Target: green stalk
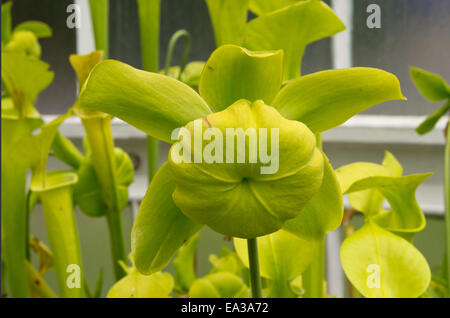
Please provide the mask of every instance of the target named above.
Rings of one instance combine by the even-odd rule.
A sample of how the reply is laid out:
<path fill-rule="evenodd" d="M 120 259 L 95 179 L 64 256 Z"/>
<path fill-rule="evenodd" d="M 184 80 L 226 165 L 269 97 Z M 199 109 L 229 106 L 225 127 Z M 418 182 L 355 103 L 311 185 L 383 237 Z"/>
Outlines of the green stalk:
<path fill-rule="evenodd" d="M 325 271 L 325 240 L 321 241 L 316 255 L 311 263 L 305 271 L 302 276 L 303 287 L 305 291 L 304 298 L 323 298 L 325 293 L 324 289 Z"/>
<path fill-rule="evenodd" d="M 303 288 L 305 291 L 304 298 L 320 298 L 324 297 L 325 293 L 324 287 L 325 275 L 325 236 L 319 246 L 318 250 L 311 263 L 302 275 Z M 321 134 L 316 134 L 316 144 L 318 148 L 322 150 L 322 138 Z"/>
<path fill-rule="evenodd" d="M 159 36 L 160 14 L 161 0 L 137 0 L 139 20 L 140 24 L 141 49 L 142 55 L 142 66 L 145 71 L 158 73 L 159 69 Z M 157 171 L 159 162 L 159 151 L 160 145 L 159 141 L 150 136 L 147 136 L 147 150 L 148 172 L 148 177 L 149 183 Z"/>
<path fill-rule="evenodd" d="M 22 298 L 29 297 L 29 291 L 26 270 L 26 219 L 26 176 L 27 168 L 17 163 L 13 156 L 11 156 L 14 151 L 15 143 L 18 139 L 25 137 L 31 133 L 31 126 L 26 120 L 2 119 L 1 136 L 2 155 L 1 153 L 1 197 L 2 251 L 2 258 L 8 271 L 7 270 L 9 289 L 9 295 L 12 297 L 18 297 Z M 2 289 L 2 293 L 6 292 Z"/>
<path fill-rule="evenodd" d="M 183 29 L 179 30 L 173 34 L 169 42 L 168 49 L 166 54 L 165 63 L 165 74 L 168 75 L 172 60 L 173 52 L 175 46 L 177 42 L 180 38 L 185 38 L 185 47 L 182 58 L 180 64 L 180 68 L 178 76 L 179 81 L 186 65 L 190 50 L 190 35 L 188 31 Z"/>
<path fill-rule="evenodd" d="M 445 205 L 445 213 L 446 235 L 446 246 L 447 268 L 447 285 L 450 289 L 450 125 L 448 125 L 446 135 L 447 133 L 446 139 L 445 156 L 444 179 Z"/>
<path fill-rule="evenodd" d="M 257 242 L 257 238 L 247 240 L 249 262 L 250 276 L 252 295 L 253 298 L 262 298 L 261 280 L 259 268 L 258 253 Z"/>
<path fill-rule="evenodd" d="M 107 222 L 110 236 L 111 248 L 115 277 L 117 281 L 125 275 L 124 269 L 120 266 L 119 261 L 126 262 L 126 254 L 123 236 L 121 220 L 121 212 L 119 209 L 117 184 L 116 165 L 114 151 L 114 143 L 112 135 L 110 116 L 102 114 L 100 115 L 81 117 L 86 133 L 90 145 L 92 162 L 95 169 L 103 201 L 105 206 Z"/>
<path fill-rule="evenodd" d="M 83 297 L 83 287 L 81 254 L 78 233 L 75 219 L 73 198 L 72 185 L 77 182 L 77 174 L 70 173 L 59 173 L 46 176 L 46 182 L 44 186 L 32 187 L 34 191 L 40 194 L 41 201 L 48 234 L 50 245 L 54 258 L 54 264 L 61 296 L 67 298 L 79 298 Z M 79 276 L 80 288 L 70 288 L 67 283 L 68 277 L 71 273 L 67 271 L 71 265 L 76 265 L 80 269 Z"/>
<path fill-rule="evenodd" d="M 43 298 L 54 298 L 58 297 L 56 295 L 48 285 L 44 279 L 42 277 L 34 268 L 30 262 L 26 262 L 26 266 L 28 275 L 28 281 L 30 286 L 31 294 L 38 297 Z"/>
<path fill-rule="evenodd" d="M 107 59 L 109 55 L 109 18 L 109 0 L 90 0 L 89 2 L 93 26 L 96 49 L 104 51 L 104 59 Z"/>

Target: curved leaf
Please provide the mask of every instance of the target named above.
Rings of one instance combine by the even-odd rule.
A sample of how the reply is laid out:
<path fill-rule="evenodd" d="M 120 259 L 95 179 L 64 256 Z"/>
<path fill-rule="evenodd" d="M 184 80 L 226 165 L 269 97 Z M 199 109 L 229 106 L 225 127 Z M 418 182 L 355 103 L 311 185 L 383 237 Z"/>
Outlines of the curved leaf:
<path fill-rule="evenodd" d="M 432 101 L 439 101 L 450 98 L 450 88 L 443 78 L 438 75 L 421 69 L 416 67 L 410 67 L 410 73 L 411 77 L 414 83 L 424 97 Z"/>
<path fill-rule="evenodd" d="M 224 45 L 213 52 L 206 64 L 200 79 L 199 88 L 200 94 L 214 111 L 221 111 L 241 99 L 246 99 L 252 102 L 258 100 L 262 100 L 269 106 L 281 87 L 282 77 L 283 51 L 259 52 L 253 52 L 234 45 Z"/>
<path fill-rule="evenodd" d="M 322 239 L 326 233 L 333 231 L 340 225 L 343 217 L 343 202 L 340 187 L 332 167 L 325 155 L 323 153 L 324 161 L 324 175 L 320 189 L 307 204 L 296 218 L 289 220 L 284 224 L 283 229 L 302 238 Z"/>
<path fill-rule="evenodd" d="M 106 211 L 103 201 L 100 186 L 97 179 L 95 169 L 91 159 L 88 155 L 81 164 L 77 172 L 80 181 L 75 185 L 74 192 L 74 198 L 76 203 L 80 208 L 82 212 L 91 217 L 100 217 L 105 215 Z M 118 197 L 119 205 L 118 210 L 121 211 L 125 208 L 128 203 L 128 188 L 134 179 L 134 171 L 132 162 L 127 153 L 118 147 L 114 149 L 115 155 L 117 179 Z"/>
<path fill-rule="evenodd" d="M 417 133 L 421 135 L 425 134 L 433 129 L 439 120 L 443 116 L 450 111 L 450 101 L 449 101 L 435 112 L 427 117 L 416 129 Z"/>
<path fill-rule="evenodd" d="M 254 14 L 259 15 L 267 14 L 268 13 L 287 6 L 294 4 L 300 0 L 250 0 L 249 4 L 249 8 Z"/>
<path fill-rule="evenodd" d="M 171 134 L 174 129 L 181 127 L 190 121 L 212 113 L 207 105 L 197 93 L 185 84 L 166 76 L 139 70 L 120 62 L 112 60 L 107 60 L 98 64 L 92 71 L 80 95 L 80 106 L 89 109 L 96 110 L 108 113 L 121 119 L 152 136 L 171 143 Z"/>
<path fill-rule="evenodd" d="M 214 31 L 216 43 L 217 47 L 224 44 L 241 44 L 243 33 L 247 19 L 247 8 L 249 0 L 206 0 Z"/>
<path fill-rule="evenodd" d="M 341 250 L 341 258 L 344 271 L 351 282 L 365 297 L 418 297 L 425 291 L 429 284 L 431 277 L 430 269 L 423 255 L 408 241 L 389 232 L 372 223 L 368 223 L 345 240 L 342 245 Z"/>
<path fill-rule="evenodd" d="M 426 221 L 423 213 L 415 198 L 415 194 L 417 187 L 433 174 L 431 172 L 426 174 L 419 174 L 400 177 L 370 177 L 359 181 L 355 183 L 349 188 L 348 193 L 364 190 L 372 188 L 376 188 L 390 204 L 391 211 L 374 215 L 374 221 L 383 228 L 403 236 L 408 239 L 412 239 L 414 234 L 424 229 Z"/>
<path fill-rule="evenodd" d="M 329 7 L 321 1 L 313 0 L 299 2 L 293 5 L 261 16 L 250 21 L 246 26 L 244 40 L 244 46 L 249 49 L 254 50 L 273 50 L 284 49 L 284 80 L 290 80 L 300 76 L 301 61 L 306 46 L 310 43 L 326 37 L 331 36 L 345 29 L 344 25 Z"/>
<path fill-rule="evenodd" d="M 40 21 L 26 21 L 21 23 L 15 27 L 13 32 L 22 31 L 29 31 L 33 33 L 37 38 L 44 38 L 51 37 L 52 35 L 52 30 L 49 25 Z"/>
<path fill-rule="evenodd" d="M 378 69 L 357 67 L 357 68 L 323 71 L 301 77 L 287 84 L 278 94 L 272 104 L 286 118 L 300 121 L 306 124 L 313 132 L 318 133 L 338 126 L 363 110 L 386 101 L 398 99 L 405 99 L 401 93 L 398 79 L 392 74 Z"/>
<path fill-rule="evenodd" d="M 175 188 L 175 184 L 170 173 L 167 162 L 159 170 L 152 180 L 150 185 L 140 206 L 132 231 L 132 252 L 134 256 L 136 268 L 142 273 L 149 274 L 163 269 L 169 262 L 176 252 L 190 237 L 201 229 L 202 225 L 195 223 L 186 217 L 178 208 L 174 203 L 172 199 L 172 194 Z"/>
<path fill-rule="evenodd" d="M 52 82 L 54 74 L 48 70 L 49 66 L 48 64 L 38 59 L 29 57 L 22 53 L 2 51 L 2 60 L 1 67 L 2 79 L 13 100 L 15 108 L 19 117 L 26 117 L 36 112 L 33 106 L 37 96 L 43 90 Z"/>
<path fill-rule="evenodd" d="M 244 283 L 241 278 L 235 275 L 230 273 L 222 272 L 223 273 L 210 274 L 205 277 L 195 281 L 192 285 L 189 292 L 189 296 L 192 298 L 249 298 L 249 292 L 248 288 Z"/>
<path fill-rule="evenodd" d="M 167 298 L 172 290 L 174 285 L 172 276 L 168 273 L 162 273 L 158 272 L 148 276 L 140 274 L 137 270 L 133 269 L 130 273 L 116 283 L 109 291 L 107 297 L 110 298 Z"/>
<path fill-rule="evenodd" d="M 103 58 L 104 52 L 100 50 L 97 50 L 85 55 L 80 55 L 72 54 L 68 57 L 71 64 L 73 69 L 74 69 L 78 79 L 81 88 L 84 84 L 93 68 L 100 62 L 101 62 Z"/>

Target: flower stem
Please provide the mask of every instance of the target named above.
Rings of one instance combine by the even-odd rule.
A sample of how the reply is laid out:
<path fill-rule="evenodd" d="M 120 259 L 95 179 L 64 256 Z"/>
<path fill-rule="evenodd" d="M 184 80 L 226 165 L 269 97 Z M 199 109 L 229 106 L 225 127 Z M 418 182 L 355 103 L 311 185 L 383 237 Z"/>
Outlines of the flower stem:
<path fill-rule="evenodd" d="M 250 272 L 250 278 L 252 294 L 252 298 L 262 298 L 261 285 L 261 279 L 259 269 L 258 253 L 257 242 L 257 238 L 247 239 L 248 249 L 249 266 Z"/>
<path fill-rule="evenodd" d="M 447 124 L 446 137 L 445 157 L 444 176 L 444 182 L 445 204 L 445 213 L 446 235 L 446 242 L 447 272 L 447 282 L 450 287 L 450 120 L 448 126 Z"/>

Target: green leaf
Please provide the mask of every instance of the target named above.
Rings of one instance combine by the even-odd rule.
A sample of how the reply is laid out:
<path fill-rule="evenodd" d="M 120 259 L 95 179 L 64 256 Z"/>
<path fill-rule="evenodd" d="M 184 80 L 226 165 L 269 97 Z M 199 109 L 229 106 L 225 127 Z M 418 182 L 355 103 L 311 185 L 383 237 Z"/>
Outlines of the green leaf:
<path fill-rule="evenodd" d="M 211 112 L 208 106 L 196 92 L 186 85 L 167 76 L 138 70 L 121 62 L 108 60 L 98 64 L 91 73 L 80 95 L 80 106 L 89 109 L 105 112 L 117 117 L 152 136 L 171 143 L 171 134 L 174 129 L 181 127 L 190 121 L 206 115 Z"/>
<path fill-rule="evenodd" d="M 406 240 L 387 231 L 372 223 L 368 223 L 345 240 L 342 245 L 341 250 L 341 259 L 343 268 L 346 275 L 354 286 L 366 297 L 384 297 L 388 298 L 395 297 L 407 298 L 420 296 L 426 289 L 430 281 L 431 275 L 429 267 L 426 260 L 420 252 L 410 243 Z"/>
<path fill-rule="evenodd" d="M 84 159 L 84 156 L 70 140 L 62 135 L 58 132 L 57 132 L 53 142 L 52 149 L 52 154 L 57 158 L 70 166 L 75 169 L 78 169 L 80 165 Z"/>
<path fill-rule="evenodd" d="M 309 239 L 303 239 L 284 230 L 281 230 L 269 235 L 258 237 L 257 241 L 258 247 L 258 254 L 260 266 L 260 274 L 264 277 L 274 280 L 287 281 L 291 280 L 298 276 L 307 268 L 315 254 L 318 246 L 319 240 Z M 237 253 L 246 267 L 249 267 L 247 244 L 247 240 L 244 239 L 234 238 L 234 245 Z"/>
<path fill-rule="evenodd" d="M 133 269 L 130 274 L 129 274 L 117 282 L 109 291 L 107 297 L 110 298 L 168 298 L 171 291 L 172 291 L 174 284 L 172 276 L 168 273 L 162 273 L 158 272 L 148 276 L 140 274 L 137 270 Z"/>
<path fill-rule="evenodd" d="M 45 183 L 46 165 L 50 149 L 59 127 L 62 122 L 72 115 L 71 110 L 65 114 L 60 116 L 48 123 L 40 127 L 40 132 L 22 139 L 16 144 L 16 148 L 13 155 L 16 162 L 22 165 L 33 169 L 33 177 L 31 182 L 43 186 Z"/>
<path fill-rule="evenodd" d="M 417 133 L 421 135 L 425 134 L 432 130 L 435 126 L 439 120 L 443 116 L 450 111 L 450 101 L 449 101 L 435 112 L 427 117 L 416 129 Z"/>
<path fill-rule="evenodd" d="M 285 7 L 294 4 L 300 0 L 250 0 L 249 4 L 249 8 L 254 14 L 259 15 L 267 14 L 268 13 Z"/>
<path fill-rule="evenodd" d="M 44 38 L 51 37 L 52 35 L 52 30 L 47 24 L 40 21 L 26 21 L 21 23 L 15 27 L 13 32 L 22 31 L 29 31 L 33 33 L 37 38 Z"/>
<path fill-rule="evenodd" d="M 228 272 L 236 275 L 241 276 L 244 266 L 236 253 L 232 251 L 227 247 L 223 246 L 218 256 L 213 254 L 209 255 L 209 261 L 213 267 L 210 271 L 210 274 L 221 272 Z"/>
<path fill-rule="evenodd" d="M 241 278 L 235 275 L 230 273 L 223 272 L 208 275 L 205 277 L 195 281 L 192 285 L 190 289 L 189 294 L 190 298 L 249 298 L 249 292 L 248 288 L 244 283 Z"/>
<path fill-rule="evenodd" d="M 241 44 L 243 33 L 247 19 L 247 8 L 249 0 L 206 0 L 214 31 L 216 43 L 217 47 L 218 47 L 224 44 Z"/>
<path fill-rule="evenodd" d="M 414 83 L 423 96 L 428 99 L 432 101 L 439 101 L 450 98 L 450 88 L 443 78 L 437 74 L 431 73 L 416 67 L 410 67 L 410 73 L 411 77 Z"/>
<path fill-rule="evenodd" d="M 144 70 L 152 72 L 157 72 L 159 68 L 158 66 L 159 62 L 159 34 L 160 26 L 161 4 L 161 0 L 137 0 L 138 11 L 140 32 L 140 36 L 142 59 L 142 66 Z"/>
<path fill-rule="evenodd" d="M 240 99 L 246 99 L 250 101 L 262 100 L 269 105 L 280 89 L 282 81 L 282 73 L 283 51 L 261 52 L 253 52 L 234 45 L 224 45 L 213 52 L 206 64 L 200 80 L 199 89 L 200 94 L 214 111 L 219 111 L 223 110 Z"/>
<path fill-rule="evenodd" d="M 177 255 L 173 261 L 175 281 L 175 289 L 178 294 L 184 294 L 188 293 L 190 287 L 196 278 L 195 269 L 195 256 L 200 235 L 196 233 L 179 249 Z"/>
<path fill-rule="evenodd" d="M 100 217 L 105 215 L 106 211 L 103 201 L 100 187 L 94 166 L 90 157 L 86 157 L 80 166 L 77 172 L 80 181 L 76 184 L 74 191 L 74 198 L 76 203 L 85 214 L 92 217 Z M 134 171 L 132 162 L 127 153 L 119 148 L 115 148 L 114 152 L 116 163 L 118 197 L 119 205 L 118 210 L 121 211 L 125 208 L 128 203 L 128 188 L 134 179 Z"/>
<path fill-rule="evenodd" d="M 97 50 L 103 50 L 106 58 L 108 57 L 109 47 L 109 31 L 109 0 L 89 0 L 89 3 L 94 34 L 95 42 L 95 46 Z"/>
<path fill-rule="evenodd" d="M 2 49 L 4 44 L 5 44 L 10 41 L 11 36 L 12 22 L 11 15 L 12 1 L 7 1 L 2 3 L 1 10 L 1 37 Z"/>
<path fill-rule="evenodd" d="M 289 220 L 284 224 L 283 229 L 302 238 L 315 239 L 319 240 L 324 238 L 325 234 L 338 228 L 341 223 L 343 216 L 343 203 L 340 186 L 336 178 L 333 168 L 329 162 L 328 158 L 323 153 L 324 161 L 324 175 L 320 189 L 307 204 L 296 218 Z"/>
<path fill-rule="evenodd" d="M 386 152 L 383 165 L 379 165 L 366 162 L 360 162 L 354 163 L 341 167 L 335 171 L 341 185 L 343 194 L 349 194 L 350 203 L 354 208 L 363 213 L 369 218 L 380 226 L 384 228 L 408 239 L 412 239 L 413 235 L 425 227 L 425 218 L 415 198 L 415 194 L 417 187 L 429 177 L 432 173 L 401 176 L 402 168 L 400 164 L 391 153 Z M 386 198 L 389 203 L 392 211 L 386 211 L 382 209 L 382 203 Z"/>
<path fill-rule="evenodd" d="M 34 33 L 30 31 L 24 30 L 20 31 L 13 32 L 13 33 L 10 41 L 5 45 L 4 50 L 10 52 L 22 53 L 29 57 L 38 58 L 41 56 L 41 47 L 38 41 L 38 39 Z"/>
<path fill-rule="evenodd" d="M 98 63 L 102 61 L 104 52 L 100 50 L 97 50 L 85 55 L 80 55 L 72 54 L 69 56 L 69 60 L 72 66 L 76 73 L 79 83 L 80 87 L 82 87 L 86 81 L 89 75 L 92 70 Z"/>
<path fill-rule="evenodd" d="M 338 126 L 363 110 L 386 101 L 398 99 L 405 99 L 401 93 L 398 79 L 392 74 L 378 69 L 377 68 L 355 68 L 324 71 L 300 77 L 286 85 L 275 98 L 272 104 L 286 118 L 300 121 L 306 124 L 315 134 Z"/>
<path fill-rule="evenodd" d="M 331 36 L 345 29 L 344 25 L 329 7 L 325 3 L 315 0 L 297 2 L 293 5 L 261 16 L 250 21 L 246 26 L 244 40 L 244 46 L 251 50 L 273 50 L 284 49 L 284 80 L 290 80 L 295 78 L 300 75 L 301 62 L 304 51 L 307 45 L 312 42 Z"/>
<path fill-rule="evenodd" d="M 355 182 L 349 189 L 347 193 L 364 190 L 372 188 L 376 188 L 390 204 L 391 211 L 374 215 L 374 221 L 382 227 L 388 230 L 404 237 L 410 239 L 418 232 L 424 229 L 426 221 L 423 213 L 415 198 L 416 188 L 433 174 L 431 173 L 426 174 L 419 174 L 400 177 L 387 177 L 379 176 L 371 177 Z"/>
<path fill-rule="evenodd" d="M 323 157 L 316 147 L 315 137 L 307 127 L 301 123 L 284 119 L 274 108 L 266 105 L 261 101 L 251 103 L 245 100 L 240 100 L 223 111 L 212 114 L 201 120 L 191 122 L 179 133 L 183 140 L 173 145 L 169 154 L 169 165 L 177 187 L 173 194 L 174 201 L 181 211 L 195 222 L 207 225 L 221 234 L 244 238 L 251 238 L 272 233 L 280 229 L 285 221 L 296 217 L 311 198 L 319 189 L 323 175 Z M 271 151 L 272 159 L 262 161 L 261 150 L 266 146 Z M 196 141 L 198 134 L 211 133 L 211 139 L 206 138 Z M 200 162 L 192 157 L 196 153 L 206 159 Z M 255 149 L 260 142 L 262 146 L 258 155 Z M 232 142 L 226 140 L 226 135 L 233 137 Z M 250 151 L 254 156 L 250 164 Z M 265 136 L 262 132 L 267 132 L 267 141 Z M 260 130 L 261 126 L 268 130 Z"/>
<path fill-rule="evenodd" d="M 195 61 L 187 64 L 181 76 L 180 80 L 192 88 L 197 89 L 199 85 L 201 74 L 205 66 L 205 62 L 199 61 Z M 171 78 L 178 79 L 180 70 L 180 66 L 174 66 L 169 68 L 167 76 L 170 76 Z M 166 70 L 161 70 L 159 74 L 164 74 Z"/>
<path fill-rule="evenodd" d="M 168 264 L 175 253 L 189 238 L 200 230 L 202 226 L 195 223 L 182 214 L 172 199 L 172 194 L 175 188 L 175 184 L 172 179 L 167 163 L 162 166 L 154 177 L 140 206 L 132 231 L 132 252 L 134 256 L 136 267 L 141 273 L 148 274 L 161 270 Z"/>
<path fill-rule="evenodd" d="M 2 64 L 1 62 L 2 77 L 7 90 L 11 94 L 17 114 L 15 118 L 28 117 L 37 117 L 36 112 L 33 106 L 37 96 L 42 91 L 53 81 L 54 72 L 48 71 L 49 65 L 37 59 L 28 57 L 24 54 L 13 52 L 8 52 L 2 51 Z"/>

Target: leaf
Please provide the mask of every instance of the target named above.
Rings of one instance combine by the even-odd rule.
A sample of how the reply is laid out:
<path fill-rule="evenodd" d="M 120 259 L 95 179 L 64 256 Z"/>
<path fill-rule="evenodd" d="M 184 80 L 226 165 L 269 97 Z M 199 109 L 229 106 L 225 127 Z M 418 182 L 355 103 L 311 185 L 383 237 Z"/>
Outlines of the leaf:
<path fill-rule="evenodd" d="M 195 269 L 195 256 L 200 235 L 196 233 L 179 249 L 177 255 L 173 261 L 175 282 L 175 289 L 178 294 L 186 294 L 189 290 L 190 287 L 196 278 Z"/>
<path fill-rule="evenodd" d="M 342 245 L 341 250 L 341 260 L 344 271 L 352 284 L 366 297 L 384 297 L 389 298 L 394 297 L 407 298 L 420 296 L 426 289 L 430 281 L 431 275 L 427 262 L 421 253 L 408 241 L 389 232 L 372 223 L 368 223 L 345 240 Z M 379 278 L 379 286 L 377 283 L 377 278 Z"/>
<path fill-rule="evenodd" d="M 196 92 L 186 85 L 172 78 L 162 75 L 138 70 L 118 61 L 107 60 L 98 64 L 93 70 L 80 95 L 80 106 L 83 107 L 108 113 L 121 119 L 152 136 L 171 143 L 171 134 L 174 129 L 181 127 L 190 121 L 206 115 L 211 112 L 207 105 Z"/>
<path fill-rule="evenodd" d="M 33 33 L 37 38 L 44 38 L 51 37 L 52 35 L 52 30 L 49 25 L 40 21 L 26 21 L 21 23 L 15 27 L 13 32 L 24 31 L 29 31 Z"/>
<path fill-rule="evenodd" d="M 181 81 L 189 86 L 194 89 L 197 89 L 200 81 L 201 74 L 205 66 L 205 62 L 199 61 L 195 61 L 187 64 L 181 76 Z M 169 68 L 167 76 L 170 76 L 171 78 L 178 79 L 180 70 L 180 66 L 174 66 Z M 164 74 L 166 70 L 161 70 L 159 74 Z"/>
<path fill-rule="evenodd" d="M 300 0 L 250 0 L 249 4 L 249 8 L 254 14 L 259 15 L 267 14 L 268 13 L 285 7 L 294 4 Z"/>
<path fill-rule="evenodd" d="M 247 8 L 249 0 L 206 0 L 210 16 L 214 31 L 216 43 L 217 47 L 218 47 L 224 44 L 241 44 L 243 33 L 247 19 Z"/>
<path fill-rule="evenodd" d="M 106 211 L 103 201 L 100 187 L 92 161 L 91 157 L 86 157 L 80 166 L 77 172 L 80 181 L 75 185 L 74 192 L 74 198 L 76 203 L 85 214 L 92 217 L 100 217 L 105 215 Z M 114 151 L 116 163 L 117 182 L 119 206 L 117 210 L 122 211 L 128 203 L 128 188 L 134 179 L 134 171 L 132 162 L 127 153 L 119 148 L 115 148 Z"/>
<path fill-rule="evenodd" d="M 174 202 L 186 216 L 198 223 L 207 225 L 221 234 L 244 238 L 252 238 L 272 233 L 280 229 L 284 222 L 297 216 L 306 204 L 319 189 L 323 175 L 323 157 L 316 147 L 315 137 L 307 127 L 299 122 L 286 120 L 272 107 L 265 105 L 262 101 L 252 102 L 241 100 L 221 112 L 212 114 L 203 119 L 189 123 L 182 132 L 183 141 L 172 146 L 169 155 L 169 164 L 176 186 L 173 196 Z M 259 142 L 263 145 L 260 150 L 265 147 L 272 152 L 272 159 L 262 161 L 264 154 L 258 156 L 255 149 Z M 194 137 L 204 132 L 214 134 L 214 143 L 207 138 L 196 142 Z M 195 153 L 202 155 L 202 161 L 191 157 Z M 255 156 L 250 164 L 249 159 L 250 150 Z M 224 140 L 226 135 L 233 138 L 231 143 Z M 208 149 L 215 153 L 214 157 L 208 153 Z M 231 154 L 230 149 L 238 149 Z M 245 131 L 250 135 L 246 138 Z M 234 137 L 233 130 L 238 136 Z"/>
<path fill-rule="evenodd" d="M 206 64 L 200 79 L 199 88 L 200 94 L 214 111 L 221 111 L 241 99 L 246 99 L 250 101 L 263 100 L 268 106 L 280 89 L 282 81 L 282 73 L 283 51 L 261 52 L 252 52 L 240 47 L 233 45 L 224 45 L 213 52 Z"/>
<path fill-rule="evenodd" d="M 70 110 L 65 114 L 60 116 L 50 122 L 45 124 L 40 127 L 40 131 L 34 135 L 28 136 L 18 141 L 15 147 L 14 153 L 12 155 L 16 162 L 33 170 L 33 176 L 31 181 L 35 186 L 44 185 L 45 179 L 46 165 L 50 149 L 56 134 L 61 123 L 73 114 Z"/>
<path fill-rule="evenodd" d="M 244 47 L 253 50 L 284 50 L 284 80 L 292 80 L 300 75 L 301 62 L 304 51 L 307 45 L 312 42 L 331 36 L 345 29 L 344 25 L 329 7 L 324 2 L 313 0 L 301 1 L 293 5 L 261 16 L 250 21 L 246 26 L 244 38 Z"/>
<path fill-rule="evenodd" d="M 57 132 L 53 142 L 52 149 L 52 154 L 57 158 L 70 166 L 75 169 L 78 169 L 80 165 L 84 159 L 83 155 L 70 140 L 62 135 L 58 132 Z"/>
<path fill-rule="evenodd" d="M 364 190 L 376 187 L 379 192 L 386 198 L 390 205 L 391 211 L 384 213 L 376 214 L 373 219 L 378 225 L 390 231 L 403 236 L 408 239 L 412 239 L 413 235 L 424 229 L 426 221 L 423 213 L 415 198 L 415 194 L 417 187 L 432 175 L 432 173 L 420 174 L 399 177 L 384 177 L 382 176 L 366 178 L 355 183 L 349 188 L 348 193 Z"/>
<path fill-rule="evenodd" d="M 160 273 L 160 272 L 147 276 L 141 274 L 136 270 L 132 270 L 132 272 L 117 282 L 109 291 L 107 297 L 110 298 L 168 298 L 170 293 L 172 290 L 174 285 L 172 276 L 168 273 Z"/>
<path fill-rule="evenodd" d="M 260 273 L 263 277 L 280 281 L 289 281 L 300 275 L 307 267 L 310 263 L 315 255 L 320 241 L 312 239 L 303 239 L 284 230 L 280 230 L 272 234 L 260 237 L 257 240 L 260 269 Z M 244 239 L 234 238 L 234 245 L 237 253 L 246 267 L 249 267 L 247 244 L 247 240 Z"/>
<path fill-rule="evenodd" d="M 107 58 L 109 49 L 108 42 L 109 31 L 108 33 L 109 25 L 109 0 L 89 0 L 90 9 L 93 28 L 95 41 L 95 45 L 97 50 L 103 50 L 105 53 L 105 58 Z"/>
<path fill-rule="evenodd" d="M 5 45 L 4 50 L 10 52 L 14 52 L 23 54 L 34 59 L 38 59 L 41 55 L 41 47 L 36 36 L 33 32 L 24 30 L 22 31 L 17 31 L 12 33 L 11 40 Z"/>
<path fill-rule="evenodd" d="M 425 218 L 415 198 L 415 194 L 417 187 L 429 177 L 432 173 L 401 176 L 402 168 L 400 164 L 391 153 L 386 152 L 384 161 L 382 165 L 365 162 L 360 162 L 354 163 L 341 167 L 335 171 L 341 186 L 344 194 L 349 194 L 350 203 L 354 208 L 363 213 L 369 218 L 380 226 L 384 228 L 408 239 L 412 239 L 413 235 L 425 227 Z M 386 198 L 389 203 L 392 211 L 383 211 L 382 204 Z"/>
<path fill-rule="evenodd" d="M 50 84 L 53 79 L 54 74 L 50 71 L 48 71 L 49 65 L 37 59 L 28 57 L 24 54 L 13 52 L 8 52 L 2 51 L 2 61 L 1 66 L 2 74 L 2 78 L 9 93 L 11 94 L 18 117 L 26 117 L 31 115 L 35 117 L 36 112 L 33 106 L 37 96 L 42 91 Z"/>
<path fill-rule="evenodd" d="M 232 251 L 227 247 L 223 246 L 220 252 L 219 256 L 213 254 L 209 256 L 209 261 L 213 266 L 211 270 L 210 269 L 210 274 L 221 272 L 228 272 L 236 275 L 241 276 L 244 266 L 236 253 Z"/>
<path fill-rule="evenodd" d="M 414 83 L 423 96 L 428 99 L 432 101 L 439 101 L 450 98 L 450 88 L 443 78 L 437 74 L 431 73 L 416 67 L 410 67 L 410 73 L 411 77 Z"/>
<path fill-rule="evenodd" d="M 316 134 L 338 126 L 360 112 L 382 102 L 398 99 L 405 99 L 401 93 L 398 79 L 392 74 L 378 69 L 357 67 L 357 68 L 323 71 L 301 77 L 287 84 L 278 94 L 272 104 L 286 118 L 303 122 Z"/>
<path fill-rule="evenodd" d="M 324 175 L 320 189 L 307 204 L 296 218 L 289 220 L 284 224 L 283 229 L 302 238 L 319 239 L 323 239 L 326 233 L 330 232 L 338 228 L 341 223 L 343 216 L 343 202 L 340 187 L 332 167 L 325 155 L 323 153 L 324 161 Z"/>
<path fill-rule="evenodd" d="M 443 116 L 450 111 L 450 102 L 447 102 L 446 104 L 441 107 L 435 112 L 427 117 L 416 129 L 416 132 L 421 135 L 425 134 L 432 130 L 435 126 L 439 120 Z"/>
<path fill-rule="evenodd" d="M 80 55 L 72 54 L 69 56 L 69 60 L 72 66 L 76 73 L 79 83 L 80 87 L 82 87 L 86 81 L 89 75 L 92 70 L 98 63 L 102 61 L 104 52 L 100 50 L 96 50 L 86 55 Z"/>
<path fill-rule="evenodd" d="M 192 285 L 190 289 L 189 294 L 190 298 L 249 298 L 249 292 L 248 288 L 244 283 L 241 278 L 235 275 L 230 273 L 223 272 L 208 275 L 205 277 L 195 281 Z"/>
<path fill-rule="evenodd" d="M 172 194 L 175 188 L 175 184 L 171 176 L 167 162 L 159 170 L 152 180 L 141 204 L 132 231 L 132 252 L 134 256 L 136 268 L 142 273 L 147 274 L 153 273 L 162 269 L 168 264 L 175 253 L 189 238 L 200 230 L 202 226 L 193 222 L 184 215 L 173 202 L 172 198 Z"/>
<path fill-rule="evenodd" d="M 3 49 L 3 45 L 10 41 L 11 33 L 12 22 L 11 15 L 12 1 L 6 1 L 8 2 L 3 2 L 1 8 L 1 39 L 2 47 Z"/>

